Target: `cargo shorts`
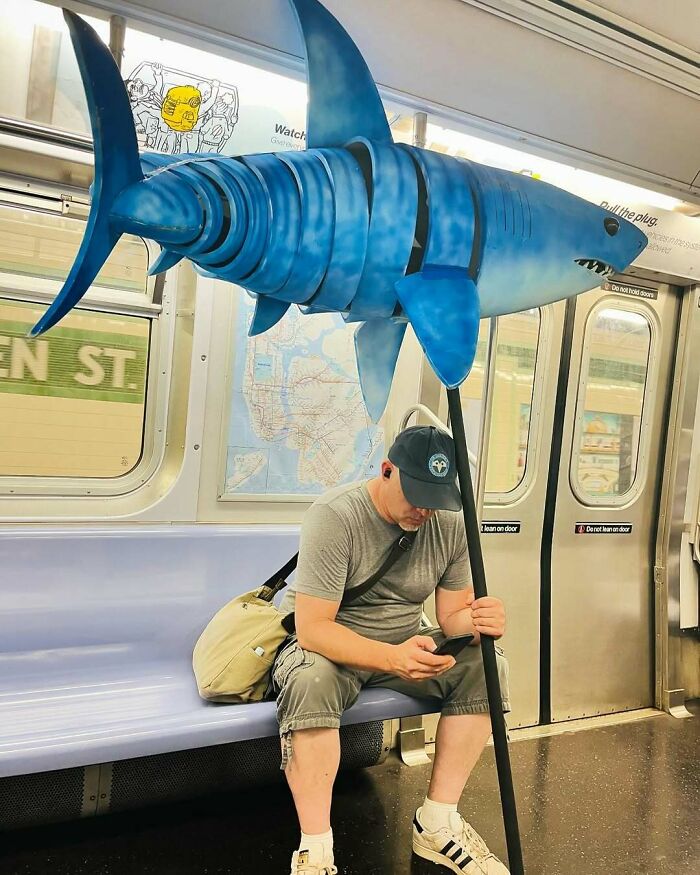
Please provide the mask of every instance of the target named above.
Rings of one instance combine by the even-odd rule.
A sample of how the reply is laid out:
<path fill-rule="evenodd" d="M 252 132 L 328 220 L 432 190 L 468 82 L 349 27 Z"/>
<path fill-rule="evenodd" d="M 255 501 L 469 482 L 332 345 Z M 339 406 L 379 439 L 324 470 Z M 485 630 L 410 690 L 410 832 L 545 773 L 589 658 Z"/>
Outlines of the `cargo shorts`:
<path fill-rule="evenodd" d="M 419 681 L 409 681 L 392 674 L 360 670 L 337 664 L 319 654 L 302 649 L 294 636 L 278 653 L 272 669 L 273 690 L 277 698 L 277 713 L 283 753 L 282 768 L 286 767 L 291 755 L 291 733 L 297 730 L 316 728 L 339 728 L 342 713 L 353 705 L 363 687 L 383 687 L 414 697 L 431 699 L 443 715 L 488 713 L 489 709 L 481 651 L 479 646 L 466 646 L 456 657 L 456 665 L 439 676 Z M 496 652 L 503 711 L 510 712 L 507 659 L 497 645 Z M 439 644 L 446 638 L 438 627 L 421 632 Z"/>

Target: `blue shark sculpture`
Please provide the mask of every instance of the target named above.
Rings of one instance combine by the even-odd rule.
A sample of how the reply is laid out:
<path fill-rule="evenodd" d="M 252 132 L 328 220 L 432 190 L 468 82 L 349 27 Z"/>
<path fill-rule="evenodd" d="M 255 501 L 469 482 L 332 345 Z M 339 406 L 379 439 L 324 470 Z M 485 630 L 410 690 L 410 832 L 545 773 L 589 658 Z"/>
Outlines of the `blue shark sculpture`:
<path fill-rule="evenodd" d="M 379 94 L 361 54 L 341 25 L 317 0 L 292 0 L 306 48 L 309 90 L 306 151 L 224 158 L 217 154 L 163 155 L 139 152 L 126 90 L 108 49 L 81 17 L 65 11 L 88 101 L 95 149 L 95 178 L 85 238 L 61 293 L 31 332 L 37 336 L 58 322 L 84 295 L 123 232 L 157 240 L 163 251 L 150 273 L 162 272 L 186 256 L 200 273 L 237 284 L 258 298 L 250 334 L 260 334 L 278 322 L 293 303 L 305 313 L 341 312 L 348 322 L 362 322 L 355 334 L 361 387 L 370 416 L 376 421 L 384 411 L 406 326 L 409 321 L 438 378 L 452 389 L 468 376 L 476 350 L 479 319 L 539 306 L 595 288 L 606 274 L 624 270 L 646 246 L 646 236 L 626 220 L 557 188 L 525 176 L 393 142 Z"/>

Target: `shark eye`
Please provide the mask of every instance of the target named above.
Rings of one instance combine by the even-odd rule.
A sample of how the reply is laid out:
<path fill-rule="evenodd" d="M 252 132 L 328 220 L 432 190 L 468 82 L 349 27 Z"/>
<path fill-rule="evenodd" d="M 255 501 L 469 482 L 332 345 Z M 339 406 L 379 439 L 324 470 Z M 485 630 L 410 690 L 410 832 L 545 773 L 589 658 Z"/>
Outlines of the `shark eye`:
<path fill-rule="evenodd" d="M 609 217 L 604 220 L 604 225 L 605 229 L 609 236 L 615 236 L 619 230 L 620 226 L 618 220 L 614 218 Z"/>

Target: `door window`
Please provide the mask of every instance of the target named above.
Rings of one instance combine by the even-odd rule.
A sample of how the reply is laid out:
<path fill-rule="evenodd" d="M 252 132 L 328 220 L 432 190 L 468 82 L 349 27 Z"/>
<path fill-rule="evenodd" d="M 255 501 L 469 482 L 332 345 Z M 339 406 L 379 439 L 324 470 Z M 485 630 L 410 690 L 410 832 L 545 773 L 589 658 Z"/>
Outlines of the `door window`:
<path fill-rule="evenodd" d="M 574 491 L 584 503 L 613 505 L 627 503 L 636 484 L 641 481 L 644 443 L 643 434 L 643 420 L 654 334 L 653 325 L 646 312 L 630 307 L 612 306 L 605 302 L 591 313 L 587 325 L 572 458 L 571 481 Z"/>
<path fill-rule="evenodd" d="M 498 317 L 497 340 L 486 483 L 486 493 L 508 495 L 518 489 L 525 477 L 528 455 L 535 375 L 541 318 L 539 308 Z"/>

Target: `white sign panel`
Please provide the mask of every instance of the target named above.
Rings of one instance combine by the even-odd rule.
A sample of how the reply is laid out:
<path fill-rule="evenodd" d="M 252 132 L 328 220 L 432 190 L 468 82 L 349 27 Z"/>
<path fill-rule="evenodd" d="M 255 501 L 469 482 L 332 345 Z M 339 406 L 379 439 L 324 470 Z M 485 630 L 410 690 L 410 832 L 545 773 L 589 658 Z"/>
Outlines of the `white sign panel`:
<path fill-rule="evenodd" d="M 635 266 L 685 278 L 700 280 L 700 219 L 656 207 L 635 203 L 630 204 L 613 201 L 601 200 L 599 205 L 634 223 L 648 236 L 649 243 L 645 250 L 635 262 Z"/>

